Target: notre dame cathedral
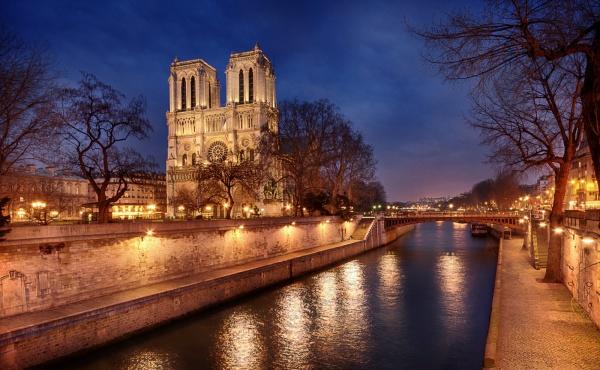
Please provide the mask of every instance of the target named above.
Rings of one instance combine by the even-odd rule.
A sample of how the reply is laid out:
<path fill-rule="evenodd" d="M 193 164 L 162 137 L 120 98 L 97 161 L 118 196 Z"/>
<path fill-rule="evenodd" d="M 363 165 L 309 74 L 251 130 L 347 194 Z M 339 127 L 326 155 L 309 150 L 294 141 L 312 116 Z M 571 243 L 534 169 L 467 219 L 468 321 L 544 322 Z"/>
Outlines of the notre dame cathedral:
<path fill-rule="evenodd" d="M 213 161 L 254 159 L 261 126 L 266 124 L 277 133 L 275 76 L 271 62 L 257 44 L 253 50 L 231 54 L 226 69 L 226 105 L 221 105 L 221 86 L 217 77 L 217 70 L 202 59 L 182 61 L 175 59 L 170 66 L 169 85 L 169 110 L 166 115 L 168 130 L 167 185 L 167 215 L 176 216 L 179 206 L 174 201 L 179 191 L 185 188 L 193 192 L 197 187 L 194 175 L 195 166 Z M 233 216 L 249 216 L 245 213 L 249 209 L 259 209 L 263 215 L 281 215 L 283 205 L 280 193 L 273 184 L 265 184 L 259 200 L 238 200 L 232 212 Z M 221 217 L 224 213 L 223 205 L 216 204 L 206 208 L 202 213 L 206 216 Z"/>

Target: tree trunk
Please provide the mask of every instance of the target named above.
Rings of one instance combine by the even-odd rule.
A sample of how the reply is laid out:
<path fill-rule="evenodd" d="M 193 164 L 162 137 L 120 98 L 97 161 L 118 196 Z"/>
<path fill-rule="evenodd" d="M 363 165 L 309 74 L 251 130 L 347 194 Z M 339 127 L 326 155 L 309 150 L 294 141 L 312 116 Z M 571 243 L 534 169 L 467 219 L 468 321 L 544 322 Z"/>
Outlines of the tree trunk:
<path fill-rule="evenodd" d="M 552 209 L 549 216 L 549 223 L 547 232 L 549 233 L 548 244 L 548 256 L 546 272 L 544 278 L 544 282 L 561 282 L 562 234 L 554 234 L 553 230 L 561 225 L 563 217 L 564 199 L 566 192 L 566 188 L 568 184 L 568 180 L 574 148 L 567 148 L 568 153 L 565 156 L 565 161 L 555 173 L 555 189 Z"/>
<path fill-rule="evenodd" d="M 227 194 L 228 196 L 229 206 L 226 210 L 226 217 L 227 219 L 231 219 L 231 215 L 233 210 L 234 202 L 234 201 L 233 197 L 231 193 L 231 189 L 228 189 Z"/>
<path fill-rule="evenodd" d="M 110 213 L 110 209 L 111 205 L 105 199 L 97 201 L 98 209 L 98 213 L 97 222 L 100 223 L 107 223 L 111 220 Z"/>
<path fill-rule="evenodd" d="M 588 55 L 584 83 L 581 91 L 582 109 L 582 114 L 584 121 L 585 136 L 587 141 L 592 159 L 598 189 L 600 190 L 600 27 L 596 27 L 594 40 L 592 44 L 592 54 Z"/>

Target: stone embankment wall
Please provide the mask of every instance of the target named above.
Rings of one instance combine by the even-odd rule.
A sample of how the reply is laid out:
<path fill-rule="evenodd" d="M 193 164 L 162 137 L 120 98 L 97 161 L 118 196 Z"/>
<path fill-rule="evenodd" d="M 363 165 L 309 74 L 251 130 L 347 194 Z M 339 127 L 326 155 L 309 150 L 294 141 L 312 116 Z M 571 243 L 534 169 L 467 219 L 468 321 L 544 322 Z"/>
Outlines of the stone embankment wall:
<path fill-rule="evenodd" d="M 567 212 L 565 219 L 565 230 L 563 234 L 563 241 L 562 250 L 563 254 L 562 263 L 563 282 L 580 305 L 587 313 L 596 325 L 600 328 L 600 210 L 582 212 Z"/>
<path fill-rule="evenodd" d="M 229 220 L 156 223 L 128 223 L 97 225 L 66 225 L 14 228 L 6 241 L 0 243 L 0 318 L 23 313 L 44 310 L 92 298 L 220 268 L 231 266 L 336 242 L 349 238 L 356 226 L 356 222 L 344 222 L 337 218 L 318 217 L 294 220 L 285 218 L 246 220 L 242 222 Z"/>
<path fill-rule="evenodd" d="M 49 228 L 40 228 L 35 238 L 25 238 L 26 233 L 16 232 L 5 245 L 0 244 L 0 270 L 5 274 L 0 282 L 9 282 L 7 292 L 27 303 L 19 315 L 14 309 L 0 319 L 0 369 L 18 369 L 38 364 L 110 341 L 132 333 L 152 327 L 212 304 L 218 303 L 335 263 L 380 246 L 413 229 L 411 225 L 384 230 L 383 219 L 362 223 L 366 228 L 355 233 L 355 239 L 350 238 L 358 223 L 346 223 L 334 218 L 306 218 L 301 220 L 281 219 L 244 221 L 244 228 L 239 227 L 240 221 L 190 222 L 175 224 L 128 224 Z M 148 229 L 153 229 L 153 235 L 145 234 Z M 43 301 L 42 293 L 51 301 Z"/>

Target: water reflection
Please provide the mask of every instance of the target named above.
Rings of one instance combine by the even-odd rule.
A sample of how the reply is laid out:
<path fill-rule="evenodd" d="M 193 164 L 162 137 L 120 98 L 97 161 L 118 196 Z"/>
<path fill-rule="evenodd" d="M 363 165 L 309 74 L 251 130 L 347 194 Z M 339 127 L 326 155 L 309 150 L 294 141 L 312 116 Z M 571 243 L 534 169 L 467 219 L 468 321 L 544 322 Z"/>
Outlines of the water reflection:
<path fill-rule="evenodd" d="M 173 355 L 167 352 L 143 351 L 132 355 L 124 365 L 124 368 L 128 370 L 160 370 L 175 369 L 173 359 Z"/>
<path fill-rule="evenodd" d="M 226 369 L 256 369 L 264 367 L 264 350 L 263 339 L 258 329 L 257 325 L 259 321 L 256 317 L 244 311 L 240 310 L 235 312 L 226 318 L 217 337 L 215 346 L 218 350 L 216 356 L 221 368 Z"/>
<path fill-rule="evenodd" d="M 382 256 L 379 262 L 377 270 L 380 282 L 378 289 L 378 296 L 382 305 L 387 308 L 392 308 L 398 304 L 397 300 L 402 287 L 401 286 L 401 275 L 398 256 L 395 254 L 389 253 Z"/>
<path fill-rule="evenodd" d="M 277 341 L 277 349 L 275 362 L 278 368 L 292 368 L 296 367 L 301 368 L 307 366 L 307 362 L 310 351 L 309 330 L 309 315 L 307 311 L 306 300 L 302 295 L 302 287 L 298 285 L 292 285 L 284 288 L 282 293 L 277 301 L 276 327 L 275 338 Z"/>
<path fill-rule="evenodd" d="M 445 251 L 438 259 L 436 270 L 440 288 L 441 302 L 444 307 L 445 318 L 444 323 L 448 330 L 455 332 L 461 330 L 464 324 L 466 318 L 464 301 L 465 281 L 465 269 L 461 255 L 453 251 Z"/>

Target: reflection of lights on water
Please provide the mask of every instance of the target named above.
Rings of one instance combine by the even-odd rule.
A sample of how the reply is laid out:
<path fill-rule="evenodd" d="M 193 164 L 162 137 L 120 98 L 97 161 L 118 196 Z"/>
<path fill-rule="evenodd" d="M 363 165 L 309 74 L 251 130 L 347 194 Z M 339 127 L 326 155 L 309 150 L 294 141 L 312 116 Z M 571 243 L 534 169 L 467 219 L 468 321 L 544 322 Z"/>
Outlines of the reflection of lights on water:
<path fill-rule="evenodd" d="M 459 330 L 463 325 L 465 319 L 463 297 L 462 293 L 464 289 L 465 277 L 465 272 L 461 257 L 452 252 L 445 255 L 441 255 L 438 261 L 437 270 L 441 293 L 441 300 L 449 317 L 445 318 L 446 324 L 449 330 Z"/>
<path fill-rule="evenodd" d="M 264 361 L 263 357 L 264 353 L 263 343 L 263 339 L 257 327 L 257 318 L 246 312 L 235 312 L 224 322 L 217 338 L 216 351 L 219 358 L 219 363 L 220 367 L 228 369 L 249 368 L 257 368 L 262 367 Z"/>
<path fill-rule="evenodd" d="M 401 275 L 397 256 L 394 254 L 386 254 L 381 257 L 378 266 L 378 274 L 380 282 L 379 289 L 379 297 L 383 305 L 390 307 L 394 305 L 401 287 Z"/>
<path fill-rule="evenodd" d="M 277 326 L 279 332 L 276 338 L 279 342 L 277 348 L 276 359 L 277 367 L 292 368 L 302 368 L 306 366 L 310 352 L 309 327 L 309 319 L 305 302 L 300 285 L 292 285 L 285 288 L 283 294 L 277 302 L 277 316 L 276 320 Z"/>
<path fill-rule="evenodd" d="M 152 370 L 175 369 L 175 365 L 174 362 L 168 353 L 162 353 L 150 351 L 145 351 L 143 352 L 136 353 L 127 359 L 127 363 L 125 368 L 128 370 Z"/>
<path fill-rule="evenodd" d="M 455 295 L 461 290 L 464 279 L 464 273 L 460 257 L 453 252 L 448 252 L 448 254 L 440 256 L 438 263 L 437 269 L 439 273 L 441 286 L 442 286 L 443 294 L 448 294 Z"/>
<path fill-rule="evenodd" d="M 369 342 L 367 337 L 368 333 L 367 316 L 367 306 L 364 282 L 364 275 L 363 266 L 356 260 L 344 264 L 341 268 L 343 292 L 340 310 L 343 320 L 344 343 L 349 347 L 343 349 L 352 355 L 351 356 L 360 358 L 364 357 L 366 350 L 365 344 Z"/>

